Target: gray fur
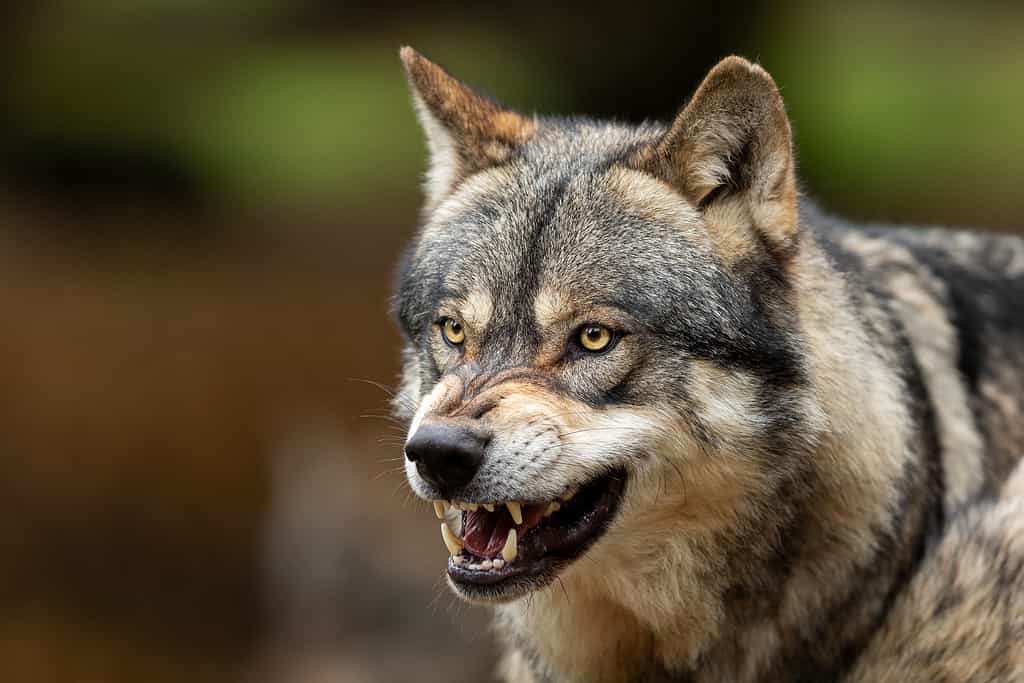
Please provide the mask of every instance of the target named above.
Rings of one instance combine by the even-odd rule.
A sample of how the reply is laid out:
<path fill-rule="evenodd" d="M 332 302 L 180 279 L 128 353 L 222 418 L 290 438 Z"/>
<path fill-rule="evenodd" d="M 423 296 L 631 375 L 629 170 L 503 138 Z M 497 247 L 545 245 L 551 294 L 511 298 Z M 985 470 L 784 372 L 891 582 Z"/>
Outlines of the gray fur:
<path fill-rule="evenodd" d="M 902 594 L 901 610 L 933 608 L 918 586 L 936 572 L 934 554 L 970 554 L 983 564 L 995 561 L 980 546 L 959 542 L 966 523 L 1003 533 L 983 501 L 997 495 L 1024 448 L 1024 243 L 1014 238 L 848 226 L 797 200 L 788 129 L 775 86 L 763 70 L 735 57 L 718 66 L 676 124 L 633 127 L 584 119 L 540 118 L 516 123 L 520 138 L 432 201 L 396 279 L 395 310 L 407 339 L 399 403 L 415 429 L 420 419 L 473 420 L 494 432 L 481 469 L 456 497 L 468 501 L 544 501 L 615 468 L 629 473 L 621 508 L 609 529 L 583 557 L 559 573 L 560 585 L 533 585 L 528 601 L 500 591 L 463 596 L 496 603 L 496 627 L 508 649 L 502 671 L 512 681 L 685 680 L 833 680 L 870 669 L 871 638 Z M 592 356 L 572 350 L 573 334 L 588 321 L 609 325 L 623 334 L 611 352 Z M 451 349 L 438 334 L 443 314 L 475 321 L 464 349 Z M 416 69 L 438 69 L 403 52 L 413 83 L 440 82 L 459 108 L 464 86 L 432 71 L 417 81 Z M 425 116 L 473 121 L 474 139 L 488 140 L 489 121 L 475 119 L 476 104 L 457 115 L 445 108 Z M 412 489 L 426 500 L 445 497 L 406 463 Z M 994 657 L 981 645 L 937 655 L 951 658 Z M 1017 591 L 1019 587 L 978 579 L 977 591 Z M 692 178 L 721 180 L 721 187 L 694 189 Z M 997 618 L 1024 620 L 1017 606 Z M 1019 526 L 1003 542 L 1019 545 Z"/>

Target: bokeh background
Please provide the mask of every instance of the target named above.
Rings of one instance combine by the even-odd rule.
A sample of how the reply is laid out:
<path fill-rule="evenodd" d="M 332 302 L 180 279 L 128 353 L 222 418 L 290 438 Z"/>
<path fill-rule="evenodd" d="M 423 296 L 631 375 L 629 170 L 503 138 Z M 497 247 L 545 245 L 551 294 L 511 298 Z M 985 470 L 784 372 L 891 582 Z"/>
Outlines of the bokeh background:
<path fill-rule="evenodd" d="M 392 263 L 416 225 L 424 147 L 409 106 L 396 48 L 408 43 L 510 105 L 526 111 L 594 114 L 632 120 L 670 117 L 717 58 L 735 52 L 759 59 L 780 82 L 794 124 L 805 188 L 831 209 L 857 219 L 944 223 L 1012 232 L 1024 224 L 1024 5 L 1006 4 L 701 3 L 672 1 L 556 7 L 531 0 L 502 5 L 379 1 L 371 7 L 321 0 L 25 0 L 0 6 L 0 661 L 3 681 L 487 681 L 495 657 L 483 613 L 454 603 L 440 579 L 446 555 L 430 508 L 410 498 L 399 471 L 401 428 L 387 421 L 387 388 L 395 379 L 398 335 L 386 312 Z"/>

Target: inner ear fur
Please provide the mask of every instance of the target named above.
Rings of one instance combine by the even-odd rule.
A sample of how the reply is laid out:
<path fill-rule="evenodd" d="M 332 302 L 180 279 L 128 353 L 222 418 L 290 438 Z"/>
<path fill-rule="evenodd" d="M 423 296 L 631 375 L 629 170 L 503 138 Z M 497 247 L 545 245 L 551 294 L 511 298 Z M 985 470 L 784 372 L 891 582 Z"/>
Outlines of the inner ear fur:
<path fill-rule="evenodd" d="M 403 47 L 399 53 L 406 71 L 418 118 L 426 136 L 430 154 L 430 165 L 427 175 L 426 189 L 429 203 L 436 204 L 454 189 L 460 181 L 474 173 L 505 162 L 518 146 L 526 142 L 534 133 L 536 125 L 533 119 L 521 115 L 476 92 L 410 47 Z"/>
<path fill-rule="evenodd" d="M 780 93 L 772 77 L 761 67 L 737 56 L 731 56 L 718 63 L 708 74 L 692 98 L 658 141 L 639 153 L 635 165 L 670 184 L 695 205 L 705 211 L 727 198 L 742 198 L 756 227 L 772 242 L 782 247 L 792 242 L 797 230 L 797 200 L 791 130 Z"/>

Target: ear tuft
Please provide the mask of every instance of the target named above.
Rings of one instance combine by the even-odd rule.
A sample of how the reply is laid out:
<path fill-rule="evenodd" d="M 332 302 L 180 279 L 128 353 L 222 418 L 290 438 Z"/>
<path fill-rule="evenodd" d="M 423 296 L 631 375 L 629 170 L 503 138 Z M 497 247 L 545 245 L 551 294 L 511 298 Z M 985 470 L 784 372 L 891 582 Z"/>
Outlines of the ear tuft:
<path fill-rule="evenodd" d="M 434 205 L 450 193 L 459 182 L 471 174 L 506 161 L 518 146 L 529 140 L 536 128 L 535 122 L 514 112 L 479 94 L 410 47 L 404 46 L 399 53 L 408 77 L 418 117 L 426 135 L 431 157 L 427 180 L 428 203 Z"/>
<path fill-rule="evenodd" d="M 708 74 L 688 104 L 657 143 L 641 153 L 636 162 L 643 169 L 667 181 L 697 206 L 704 208 L 726 196 L 742 196 L 762 228 L 777 242 L 787 242 L 796 228 L 796 190 L 790 126 L 779 91 L 772 77 L 761 67 L 741 57 L 731 55 L 718 63 Z"/>

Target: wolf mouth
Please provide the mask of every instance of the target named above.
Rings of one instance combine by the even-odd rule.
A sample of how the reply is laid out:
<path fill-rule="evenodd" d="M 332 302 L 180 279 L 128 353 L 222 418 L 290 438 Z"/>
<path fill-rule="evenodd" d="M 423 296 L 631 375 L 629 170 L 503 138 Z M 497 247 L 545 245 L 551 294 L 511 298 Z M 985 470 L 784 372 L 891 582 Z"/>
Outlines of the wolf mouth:
<path fill-rule="evenodd" d="M 488 601 L 509 600 L 546 585 L 564 568 L 577 558 L 604 533 L 617 511 L 626 479 L 625 472 L 615 471 L 592 480 L 583 486 L 569 489 L 556 499 L 534 503 L 507 502 L 493 503 L 434 501 L 435 511 L 443 520 L 450 507 L 461 512 L 461 537 L 446 522 L 442 522 L 442 537 L 451 554 L 446 571 L 454 587 L 467 598 Z"/>

